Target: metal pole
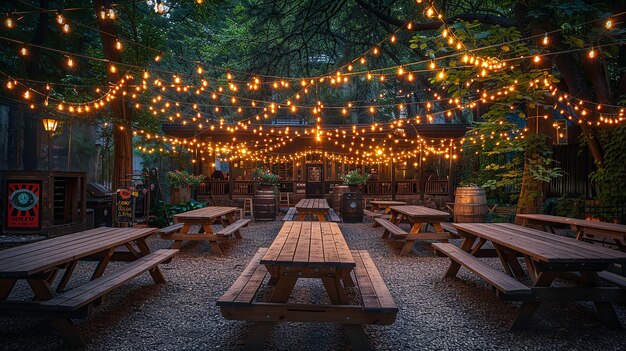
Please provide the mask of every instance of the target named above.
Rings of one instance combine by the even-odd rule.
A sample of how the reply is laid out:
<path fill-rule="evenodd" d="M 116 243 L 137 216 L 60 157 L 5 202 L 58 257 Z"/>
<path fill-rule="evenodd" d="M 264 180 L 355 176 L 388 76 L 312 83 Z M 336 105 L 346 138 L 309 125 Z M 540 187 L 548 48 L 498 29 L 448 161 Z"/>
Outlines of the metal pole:
<path fill-rule="evenodd" d="M 48 171 L 52 170 L 51 169 L 51 161 L 52 163 L 51 154 L 51 132 L 47 132 L 48 136 Z"/>
<path fill-rule="evenodd" d="M 72 137 L 72 125 L 70 122 L 69 131 L 68 147 L 67 162 L 67 171 L 70 171 L 71 163 L 71 155 Z"/>

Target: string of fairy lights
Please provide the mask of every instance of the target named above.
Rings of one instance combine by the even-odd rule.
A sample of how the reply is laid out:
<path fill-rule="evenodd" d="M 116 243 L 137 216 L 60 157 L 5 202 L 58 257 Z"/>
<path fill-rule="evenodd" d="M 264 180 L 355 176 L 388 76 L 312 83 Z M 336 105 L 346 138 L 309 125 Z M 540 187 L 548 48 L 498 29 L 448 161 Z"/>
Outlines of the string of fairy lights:
<path fill-rule="evenodd" d="M 28 43 L 2 36 L 0 40 L 17 45 L 19 56 L 27 58 L 32 48 L 63 56 L 68 70 L 76 70 L 81 59 L 102 64 L 112 73 L 124 70 L 119 81 L 108 85 L 76 85 L 15 78 L 4 72 L 0 72 L 6 81 L 5 89 L 15 91 L 32 110 L 40 107 L 70 115 L 90 115 L 118 98 L 137 108 L 173 123 L 198 126 L 194 137 L 180 139 L 135 129 L 134 134 L 149 140 L 157 140 L 170 147 L 149 148 L 139 147 L 142 152 L 177 152 L 185 150 L 198 153 L 220 151 L 233 157 L 259 161 L 293 160 L 303 156 L 298 153 L 285 156 L 277 153 L 283 146 L 303 138 L 309 138 L 334 144 L 341 151 L 324 155 L 348 162 L 402 162 L 426 153 L 456 158 L 457 152 L 495 138 L 508 141 L 524 138 L 525 129 L 517 129 L 488 135 L 472 133 L 461 139 L 424 139 L 420 136 L 410 140 L 402 131 L 402 125 L 434 123 L 441 117 L 451 119 L 457 111 L 474 108 L 481 103 L 493 103 L 527 83 L 527 89 L 545 89 L 554 100 L 553 108 L 569 119 L 579 123 L 615 125 L 624 121 L 624 108 L 581 99 L 562 92 L 552 82 L 533 80 L 491 90 L 469 89 L 465 96 L 448 99 L 443 92 L 429 88 L 419 92 L 433 97 L 416 101 L 391 102 L 382 94 L 374 98 L 350 101 L 342 104 L 324 103 L 318 99 L 318 89 L 343 86 L 355 78 L 382 84 L 389 80 L 413 82 L 417 74 L 434 73 L 437 80 L 443 80 L 452 70 L 474 68 L 478 78 L 487 76 L 491 72 L 513 69 L 522 62 L 540 64 L 543 58 L 567 52 L 584 51 L 589 60 L 597 58 L 607 46 L 623 45 L 622 41 L 567 50 L 536 53 L 530 56 L 492 57 L 481 55 L 480 51 L 494 46 L 470 48 L 460 39 L 454 28 L 446 23 L 443 15 L 431 1 L 416 1 L 423 6 L 424 17 L 441 21 L 440 34 L 434 39 L 443 40 L 453 52 L 445 55 L 403 64 L 374 68 L 368 66 L 368 58 L 380 56 L 382 45 L 397 45 L 399 31 L 412 29 L 412 22 L 408 21 L 367 50 L 326 73 L 309 77 L 284 77 L 248 72 L 212 65 L 147 46 L 131 39 L 115 36 L 113 43 L 115 50 L 123 51 L 128 44 L 153 52 L 153 63 L 145 67 Z M 4 28 L 16 30 L 21 16 L 45 12 L 52 13 L 61 33 L 70 34 L 75 26 L 108 35 L 97 28 L 66 18 L 64 12 L 94 9 L 88 7 L 57 10 L 47 10 L 20 0 L 35 10 L 5 13 Z M 348 117 L 355 108 L 377 115 L 381 111 L 421 111 L 417 116 L 359 125 L 330 126 L 324 123 L 324 116 L 339 114 Z M 309 111 L 315 122 L 311 127 L 290 132 L 289 126 L 264 126 L 258 123 L 290 113 L 294 116 L 304 116 L 301 111 Z M 69 101 L 54 94 L 55 87 L 94 89 L 96 96 L 82 101 Z M 215 143 L 198 141 L 198 136 L 217 129 L 233 133 L 232 141 Z M 159 66 L 166 54 L 190 66 L 182 72 L 174 72 Z M 116 7 L 140 1 L 106 5 L 97 12 L 101 20 L 117 20 Z M 544 34 L 516 39 L 499 45 L 538 39 L 545 48 L 550 45 L 550 37 L 563 29 L 558 29 Z M 602 22 L 605 30 L 612 31 L 616 24 L 614 20 L 620 13 L 601 19 L 589 21 L 583 24 Z M 262 98 L 267 90 L 286 95 L 280 102 Z M 245 131 L 259 137 L 245 142 L 237 141 L 236 133 Z M 163 14 L 169 10 L 164 2 L 154 1 L 155 12 Z M 400 90 L 391 99 L 407 99 L 411 97 Z M 216 77 L 208 76 L 206 67 L 223 73 Z M 444 65 L 442 60 L 452 60 L 456 65 Z M 118 128 L 132 127 L 117 123 Z M 469 88 L 473 79 L 463 84 Z"/>

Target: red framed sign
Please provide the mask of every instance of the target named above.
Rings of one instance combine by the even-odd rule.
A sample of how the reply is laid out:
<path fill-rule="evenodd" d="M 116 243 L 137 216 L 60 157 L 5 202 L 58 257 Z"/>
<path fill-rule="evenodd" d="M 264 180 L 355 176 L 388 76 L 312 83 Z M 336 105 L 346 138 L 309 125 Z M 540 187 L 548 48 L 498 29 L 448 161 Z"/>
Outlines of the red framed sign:
<path fill-rule="evenodd" d="M 41 230 L 42 226 L 42 221 L 41 206 L 40 202 L 42 181 L 29 181 L 7 180 L 6 185 L 7 202 L 6 211 L 6 220 L 5 229 L 32 230 Z"/>

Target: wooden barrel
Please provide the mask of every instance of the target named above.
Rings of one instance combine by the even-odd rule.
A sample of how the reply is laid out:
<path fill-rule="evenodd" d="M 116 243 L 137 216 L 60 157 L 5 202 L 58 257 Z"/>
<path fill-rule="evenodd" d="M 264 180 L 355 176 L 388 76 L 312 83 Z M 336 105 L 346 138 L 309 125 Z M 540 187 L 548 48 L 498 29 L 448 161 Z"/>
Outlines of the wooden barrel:
<path fill-rule="evenodd" d="M 487 203 L 486 194 L 484 188 L 473 186 L 467 187 L 457 187 L 455 191 L 454 214 L 454 222 L 461 223 L 481 223 L 486 222 L 487 216 L 489 211 Z"/>
<path fill-rule="evenodd" d="M 349 191 L 349 186 L 339 185 L 333 188 L 332 197 L 332 206 L 336 213 L 340 214 L 341 210 L 341 205 L 342 197 L 343 193 L 345 193 Z"/>
<path fill-rule="evenodd" d="M 342 221 L 345 223 L 359 223 L 363 222 L 363 198 L 361 192 L 347 192 L 342 195 L 341 207 L 341 211 Z"/>
<path fill-rule="evenodd" d="M 276 196 L 272 190 L 257 190 L 255 195 L 253 199 L 253 203 L 254 219 L 262 221 L 271 221 L 275 220 L 277 215 L 277 211 Z"/>

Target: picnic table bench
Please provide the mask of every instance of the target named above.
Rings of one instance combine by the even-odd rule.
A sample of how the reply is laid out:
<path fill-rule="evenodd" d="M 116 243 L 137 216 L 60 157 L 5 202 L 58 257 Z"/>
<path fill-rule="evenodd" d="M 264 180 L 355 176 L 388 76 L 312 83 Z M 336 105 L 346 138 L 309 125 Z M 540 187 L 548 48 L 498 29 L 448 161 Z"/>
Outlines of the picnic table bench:
<path fill-rule="evenodd" d="M 389 207 L 391 214 L 389 220 L 380 217 L 374 219 L 375 225 L 384 227 L 382 238 L 386 239 L 390 238 L 406 241 L 400 253 L 401 256 L 408 255 L 411 251 L 416 240 L 438 240 L 444 242 L 451 238 L 455 238 L 456 234 L 445 231 L 440 223 L 450 218 L 449 213 L 421 206 L 408 205 L 392 206 Z M 407 232 L 398 225 L 404 220 L 408 220 L 411 225 L 411 229 Z M 427 232 L 425 229 L 428 224 L 432 224 L 436 232 Z"/>
<path fill-rule="evenodd" d="M 235 207 L 228 207 L 211 206 L 174 215 L 175 224 L 159 230 L 160 238 L 166 240 L 173 240 L 172 249 L 178 249 L 182 247 L 183 241 L 207 241 L 211 247 L 212 252 L 218 255 L 223 253 L 218 243 L 228 240 L 232 237 L 241 238 L 240 229 L 248 225 L 251 219 L 240 219 L 235 222 L 234 215 L 239 209 Z M 225 227 L 215 233 L 211 226 L 218 221 Z"/>
<path fill-rule="evenodd" d="M 246 349 L 262 349 L 275 322 L 288 321 L 323 323 L 342 323 L 354 350 L 366 350 L 371 348 L 362 328 L 362 324 L 392 324 L 395 320 L 398 308 L 367 250 L 349 250 L 336 223 L 304 222 L 286 222 L 270 248 L 260 248 L 241 275 L 217 302 L 223 316 L 228 319 L 257 321 L 247 341 Z M 297 281 L 302 278 L 321 279 L 332 304 L 315 304 L 287 303 Z M 259 301 L 256 294 L 266 280 L 268 288 L 273 286 L 269 299 Z M 355 301 L 349 299 L 347 293 L 352 288 L 358 296 Z"/>
<path fill-rule="evenodd" d="M 306 198 L 300 200 L 295 206 L 296 211 L 298 220 L 302 221 L 308 216 L 321 222 L 326 221 L 326 215 L 328 215 L 330 208 L 326 199 L 320 198 L 314 198 L 306 199 Z"/>
<path fill-rule="evenodd" d="M 171 258 L 179 250 L 167 249 L 151 252 L 145 240 L 156 228 L 97 228 L 0 251 L 0 314 L 24 317 L 32 317 L 49 319 L 54 329 L 58 331 L 70 347 L 83 347 L 86 343 L 74 328 L 71 319 L 84 318 L 90 315 L 106 294 L 146 271 L 150 273 L 155 283 L 166 283 L 158 265 Z M 79 261 L 89 257 L 97 257 L 99 261 L 95 268 L 90 281 L 71 290 L 63 292 Z M 113 271 L 105 274 L 105 270 L 112 259 L 115 249 L 124 246 L 136 259 Z M 33 301 L 15 301 L 9 299 L 17 280 L 26 280 L 34 294 Z M 63 293 L 55 295 L 52 285 L 61 269 L 64 273 L 55 291 Z"/>
<path fill-rule="evenodd" d="M 601 222 L 567 217 L 538 214 L 519 214 L 516 216 L 522 219 L 522 225 L 526 226 L 530 226 L 534 225 L 543 226 L 546 231 L 554 233 L 554 225 L 566 225 L 570 227 L 578 240 L 586 240 L 593 241 L 595 236 L 612 240 L 620 250 L 626 251 L 626 225 L 621 224 Z"/>
<path fill-rule="evenodd" d="M 483 223 L 463 223 L 454 225 L 464 240 L 460 248 L 448 243 L 434 243 L 434 249 L 451 258 L 451 264 L 444 277 L 455 277 L 462 266 L 475 273 L 495 288 L 497 296 L 504 300 L 524 302 L 511 326 L 512 330 L 526 329 L 536 309 L 541 302 L 554 301 L 592 301 L 595 305 L 600 319 L 612 328 L 620 328 L 620 323 L 611 303 L 626 300 L 626 293 L 620 285 L 616 284 L 606 287 L 600 285 L 600 275 L 604 275 L 607 281 L 612 277 L 604 271 L 610 264 L 626 262 L 626 253 L 601 247 L 569 238 L 555 235 L 533 229 L 506 223 L 489 224 Z M 581 279 L 582 286 L 570 287 L 559 287 L 551 285 L 558 274 L 577 274 Z M 504 271 L 494 268 L 480 260 L 478 257 L 498 257 Z M 529 287 L 515 279 L 528 274 L 533 284 Z M 485 254 L 483 245 L 489 241 L 496 249 Z M 527 274 L 518 260 L 518 256 L 522 256 L 526 264 Z"/>
<path fill-rule="evenodd" d="M 303 220 L 310 215 L 320 221 L 341 222 L 341 219 L 337 213 L 333 209 L 329 207 L 327 201 L 324 199 L 303 199 L 294 207 L 290 207 L 283 219 L 283 221 Z M 307 201 L 309 200 L 316 200 L 314 201 Z"/>

